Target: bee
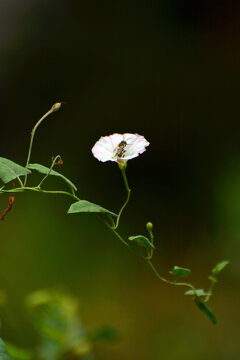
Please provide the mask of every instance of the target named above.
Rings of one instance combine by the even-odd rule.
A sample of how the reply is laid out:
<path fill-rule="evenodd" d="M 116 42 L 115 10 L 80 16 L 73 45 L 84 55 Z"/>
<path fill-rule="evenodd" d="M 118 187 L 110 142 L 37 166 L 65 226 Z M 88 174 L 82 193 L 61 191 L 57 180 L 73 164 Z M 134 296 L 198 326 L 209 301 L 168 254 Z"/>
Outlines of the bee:
<path fill-rule="evenodd" d="M 115 157 L 119 158 L 124 157 L 124 155 L 126 151 L 127 142 L 124 140 L 122 140 L 115 149 L 114 151 L 115 153 Z"/>

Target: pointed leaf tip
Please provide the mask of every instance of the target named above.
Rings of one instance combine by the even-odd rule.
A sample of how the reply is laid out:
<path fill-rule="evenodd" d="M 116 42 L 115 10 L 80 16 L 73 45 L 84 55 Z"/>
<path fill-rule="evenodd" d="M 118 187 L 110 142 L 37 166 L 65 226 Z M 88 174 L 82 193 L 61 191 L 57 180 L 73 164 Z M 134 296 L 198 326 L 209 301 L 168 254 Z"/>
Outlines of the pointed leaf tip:
<path fill-rule="evenodd" d="M 68 211 L 68 214 L 77 213 L 89 212 L 94 213 L 100 213 L 107 214 L 113 216 L 117 216 L 117 215 L 110 211 L 96 204 L 89 202 L 85 200 L 81 200 L 76 202 L 71 205 Z"/>

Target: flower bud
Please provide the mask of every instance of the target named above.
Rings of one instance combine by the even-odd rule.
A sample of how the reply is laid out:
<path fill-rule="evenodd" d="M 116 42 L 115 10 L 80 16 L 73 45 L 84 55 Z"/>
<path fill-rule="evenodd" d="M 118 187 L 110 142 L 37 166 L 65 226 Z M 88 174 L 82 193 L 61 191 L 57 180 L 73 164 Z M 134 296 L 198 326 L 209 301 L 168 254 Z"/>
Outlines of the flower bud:
<path fill-rule="evenodd" d="M 53 111 L 58 111 L 60 108 L 62 103 L 60 102 L 58 102 L 54 104 L 51 109 Z"/>
<path fill-rule="evenodd" d="M 153 227 L 153 224 L 150 222 L 149 221 L 146 225 L 146 227 L 148 231 L 152 231 Z"/>

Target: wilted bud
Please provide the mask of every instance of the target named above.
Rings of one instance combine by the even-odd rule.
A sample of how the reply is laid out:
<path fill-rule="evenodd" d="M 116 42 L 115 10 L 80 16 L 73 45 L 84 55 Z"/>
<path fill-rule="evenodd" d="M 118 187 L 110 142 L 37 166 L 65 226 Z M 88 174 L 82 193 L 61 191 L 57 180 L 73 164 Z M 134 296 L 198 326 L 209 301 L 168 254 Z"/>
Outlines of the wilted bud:
<path fill-rule="evenodd" d="M 10 195 L 8 201 L 8 202 L 11 207 L 13 203 L 14 203 L 15 199 L 14 195 Z"/>
<path fill-rule="evenodd" d="M 57 164 L 59 167 L 63 166 L 63 161 L 61 157 L 60 157 L 57 163 Z"/>

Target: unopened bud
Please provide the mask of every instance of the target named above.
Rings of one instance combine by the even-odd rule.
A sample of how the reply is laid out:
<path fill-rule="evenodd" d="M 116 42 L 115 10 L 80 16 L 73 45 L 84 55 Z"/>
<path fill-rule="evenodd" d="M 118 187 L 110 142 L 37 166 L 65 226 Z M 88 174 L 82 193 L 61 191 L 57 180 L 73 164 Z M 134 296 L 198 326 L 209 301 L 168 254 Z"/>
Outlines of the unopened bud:
<path fill-rule="evenodd" d="M 61 102 L 59 102 L 55 103 L 52 107 L 51 110 L 54 112 L 59 110 L 62 104 Z"/>
<path fill-rule="evenodd" d="M 146 225 L 147 230 L 150 231 L 153 229 L 153 224 L 150 222 L 149 221 Z"/>

